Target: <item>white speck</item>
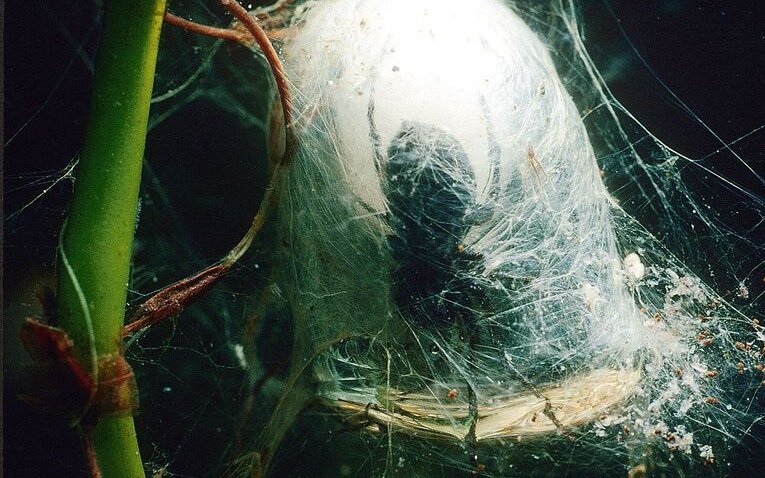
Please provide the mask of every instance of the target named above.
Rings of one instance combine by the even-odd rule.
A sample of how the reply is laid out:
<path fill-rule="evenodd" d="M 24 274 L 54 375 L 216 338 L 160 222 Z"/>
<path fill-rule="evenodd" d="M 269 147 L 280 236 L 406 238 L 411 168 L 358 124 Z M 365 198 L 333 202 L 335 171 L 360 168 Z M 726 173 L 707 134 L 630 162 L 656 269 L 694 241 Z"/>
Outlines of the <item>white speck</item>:
<path fill-rule="evenodd" d="M 587 308 L 591 309 L 595 303 L 599 300 L 600 296 L 600 290 L 595 286 L 591 284 L 585 284 L 582 286 L 582 290 Z"/>
<path fill-rule="evenodd" d="M 684 399 L 678 408 L 677 412 L 675 414 L 676 417 L 681 417 L 685 415 L 691 407 L 693 402 L 691 399 Z"/>
<path fill-rule="evenodd" d="M 714 454 L 711 446 L 709 445 L 701 445 L 699 448 L 699 456 L 708 460 L 712 460 L 714 458 Z"/>
<path fill-rule="evenodd" d="M 669 446 L 675 450 L 687 453 L 691 453 L 691 445 L 693 444 L 694 436 L 693 432 L 687 432 L 684 425 L 680 425 L 676 427 L 675 434 L 676 438 L 674 442 Z"/>
<path fill-rule="evenodd" d="M 233 350 L 241 368 L 245 369 L 247 366 L 246 356 L 245 355 L 243 346 L 240 344 L 233 344 Z"/>
<path fill-rule="evenodd" d="M 632 252 L 624 258 L 623 263 L 625 269 L 630 278 L 634 280 L 639 280 L 644 277 L 645 273 L 645 266 L 642 264 L 640 256 L 636 253 Z"/>
<path fill-rule="evenodd" d="M 162 390 L 164 393 L 168 393 L 172 391 L 172 388 L 168 386 L 164 386 Z"/>

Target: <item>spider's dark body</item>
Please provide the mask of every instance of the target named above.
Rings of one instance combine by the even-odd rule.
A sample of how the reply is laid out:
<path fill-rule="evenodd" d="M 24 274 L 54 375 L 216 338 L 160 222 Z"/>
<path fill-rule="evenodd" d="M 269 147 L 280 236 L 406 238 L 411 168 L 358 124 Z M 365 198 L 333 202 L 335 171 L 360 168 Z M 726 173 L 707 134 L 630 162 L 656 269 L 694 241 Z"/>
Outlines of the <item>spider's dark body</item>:
<path fill-rule="evenodd" d="M 407 316 L 422 324 L 449 325 L 458 321 L 465 322 L 465 312 L 469 298 L 465 276 L 471 261 L 464 249 L 463 241 L 470 227 L 469 212 L 474 209 L 476 190 L 475 178 L 464 150 L 454 137 L 434 126 L 406 121 L 388 146 L 385 170 L 385 190 L 390 210 L 389 223 L 395 234 L 390 243 L 393 258 L 397 265 L 393 275 L 395 301 L 400 310 Z"/>

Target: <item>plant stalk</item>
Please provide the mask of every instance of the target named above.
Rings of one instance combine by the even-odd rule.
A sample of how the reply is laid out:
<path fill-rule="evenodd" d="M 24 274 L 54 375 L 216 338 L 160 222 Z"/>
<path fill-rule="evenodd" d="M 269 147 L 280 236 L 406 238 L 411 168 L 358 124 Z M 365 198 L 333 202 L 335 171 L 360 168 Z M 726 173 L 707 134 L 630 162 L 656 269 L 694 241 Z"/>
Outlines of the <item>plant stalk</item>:
<path fill-rule="evenodd" d="M 98 358 L 121 353 L 120 335 L 123 324 L 142 164 L 162 19 L 165 9 L 165 0 L 106 0 L 103 29 L 96 66 L 89 117 L 77 173 L 72 202 L 67 220 L 61 232 L 58 263 L 57 307 L 61 326 L 73 340 L 77 359 L 98 379 Z M 93 432 L 93 442 L 98 465 L 104 478 L 120 477 L 135 478 L 145 476 L 140 456 L 132 416 L 100 417 Z"/>

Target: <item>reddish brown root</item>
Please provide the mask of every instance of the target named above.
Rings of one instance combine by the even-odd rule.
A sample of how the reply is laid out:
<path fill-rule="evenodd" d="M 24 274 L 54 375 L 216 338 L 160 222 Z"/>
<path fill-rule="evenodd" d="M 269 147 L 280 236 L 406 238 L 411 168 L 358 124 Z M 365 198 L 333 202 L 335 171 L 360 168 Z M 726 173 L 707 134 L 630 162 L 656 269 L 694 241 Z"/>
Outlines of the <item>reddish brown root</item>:
<path fill-rule="evenodd" d="M 232 265 L 217 264 L 207 268 L 196 274 L 167 287 L 150 298 L 141 305 L 133 315 L 132 320 L 123 329 L 122 333 L 123 337 L 130 335 L 142 329 L 150 326 L 179 313 L 187 306 L 207 291 L 224 276 L 230 269 Z"/>
<path fill-rule="evenodd" d="M 230 0 L 220 0 L 221 4 L 245 27 L 249 34 L 236 30 L 211 27 L 186 20 L 169 13 L 165 13 L 165 21 L 192 32 L 212 37 L 241 42 L 255 41 L 262 50 L 275 78 L 282 108 L 283 121 L 285 125 L 285 147 L 280 159 L 274 166 L 271 181 L 247 234 L 222 262 L 209 267 L 194 275 L 167 287 L 150 298 L 140 306 L 129 323 L 123 328 L 122 335 L 125 337 L 179 313 L 187 306 L 207 291 L 224 276 L 228 273 L 235 262 L 243 255 L 263 225 L 267 213 L 275 199 L 272 194 L 275 179 L 284 163 L 283 158 L 289 157 L 292 148 L 291 121 L 291 100 L 284 68 L 268 36 L 258 23 L 238 2 Z"/>
<path fill-rule="evenodd" d="M 169 24 L 179 27 L 189 32 L 211 37 L 216 38 L 243 43 L 249 43 L 254 41 L 253 37 L 249 34 L 245 32 L 233 29 L 219 28 L 201 24 L 179 17 L 169 12 L 165 12 L 164 21 Z"/>

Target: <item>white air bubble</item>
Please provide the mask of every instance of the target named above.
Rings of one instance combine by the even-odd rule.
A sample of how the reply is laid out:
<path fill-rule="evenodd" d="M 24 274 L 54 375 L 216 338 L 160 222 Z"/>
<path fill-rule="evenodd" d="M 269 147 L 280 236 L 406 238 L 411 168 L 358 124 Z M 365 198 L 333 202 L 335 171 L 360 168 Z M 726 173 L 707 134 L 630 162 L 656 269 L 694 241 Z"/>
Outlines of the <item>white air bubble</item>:
<path fill-rule="evenodd" d="M 610 451 L 607 460 L 632 460 L 634 449 L 655 444 L 667 452 L 687 453 L 698 434 L 715 435 L 712 424 L 703 431 L 706 398 L 723 393 L 702 371 L 718 369 L 724 360 L 715 347 L 731 348 L 730 319 L 735 313 L 720 306 L 704 326 L 698 317 L 715 294 L 673 255 L 609 196 L 592 145 L 605 149 L 603 156 L 617 157 L 606 133 L 592 144 L 579 112 L 557 71 L 547 46 L 511 9 L 494 0 L 438 0 L 403 1 L 331 0 L 313 3 L 297 21 L 299 33 L 283 47 L 294 98 L 298 150 L 281 182 L 278 221 L 286 248 L 279 277 L 295 319 L 296 353 L 313 361 L 312 373 L 320 400 L 339 416 L 370 430 L 387 429 L 466 447 L 499 439 L 552 438 L 570 432 L 585 435 L 595 426 L 597 439 L 586 445 Z M 624 441 L 595 423 L 607 412 L 627 430 L 658 423 Z M 519 455 L 496 449 L 509 466 Z M 624 147 L 621 158 L 636 160 L 638 152 Z M 736 410 L 711 415 L 720 422 Z M 596 74 L 586 62 L 579 73 Z M 604 175 L 624 173 L 603 168 Z M 613 102 L 602 101 L 605 112 Z"/>

